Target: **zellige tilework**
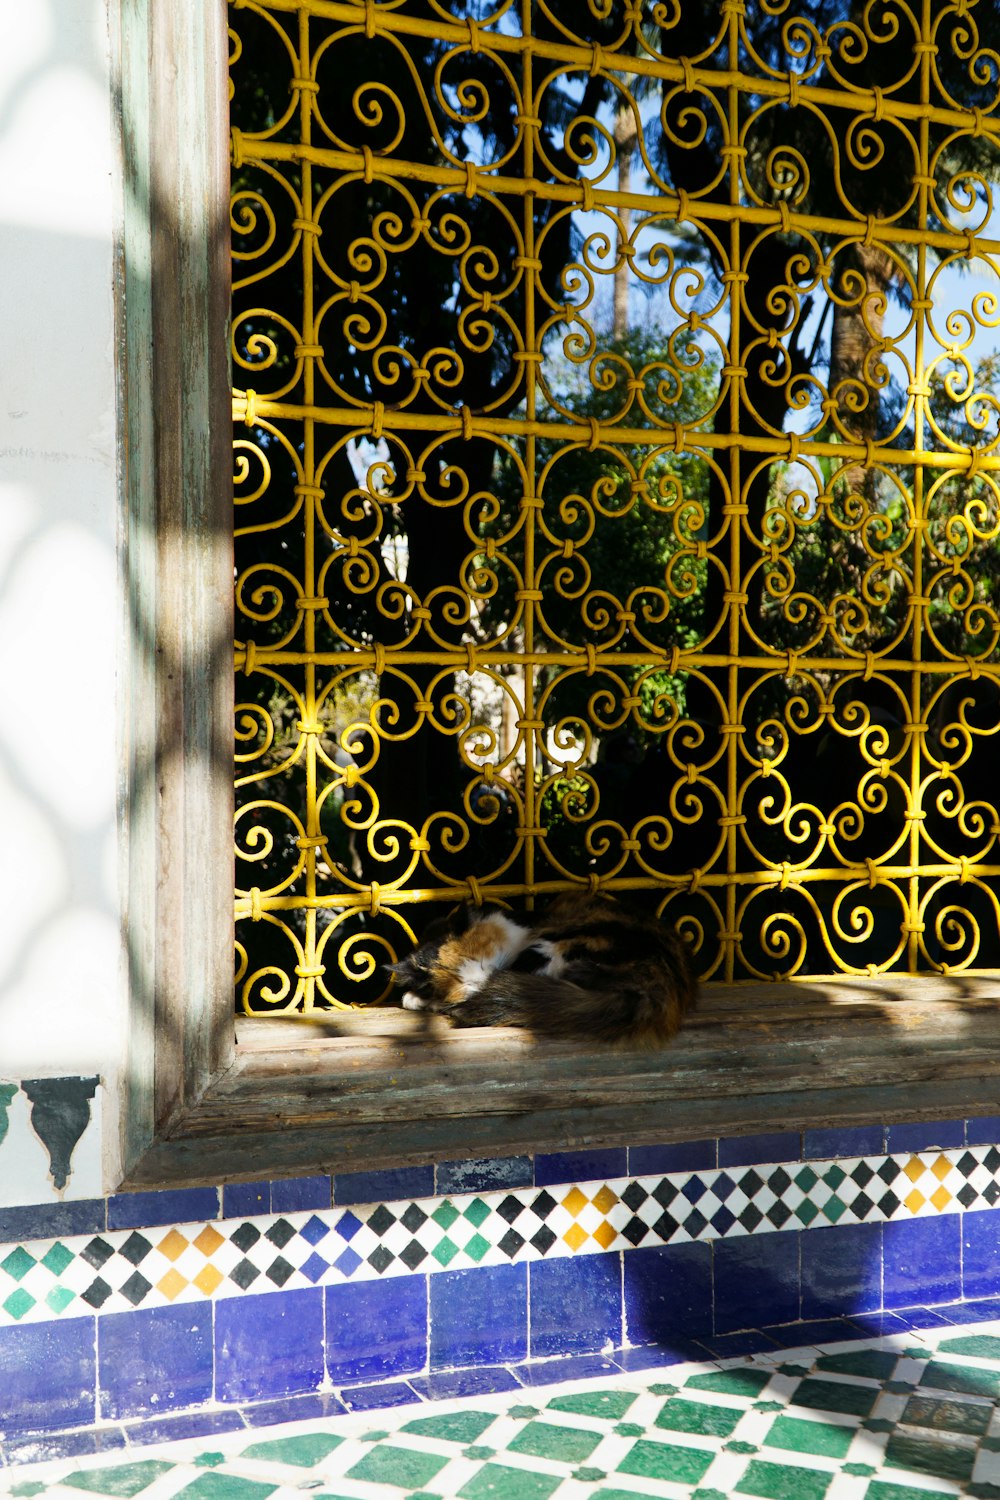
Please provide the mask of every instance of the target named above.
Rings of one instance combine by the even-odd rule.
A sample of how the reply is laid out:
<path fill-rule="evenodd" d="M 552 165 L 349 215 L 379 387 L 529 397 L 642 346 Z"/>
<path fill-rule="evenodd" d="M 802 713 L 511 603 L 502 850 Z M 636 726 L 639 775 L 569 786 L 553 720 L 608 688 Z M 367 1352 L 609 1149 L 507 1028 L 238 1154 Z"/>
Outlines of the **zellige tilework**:
<path fill-rule="evenodd" d="M 91 1235 L 69 1235 L 0 1246 L 0 1324 L 115 1312 L 217 1297 L 546 1260 L 840 1225 L 892 1225 L 916 1218 L 933 1221 L 965 1211 L 991 1208 L 1000 1201 L 1000 1152 L 994 1144 L 831 1160 L 786 1161 L 407 1199 L 253 1215 L 242 1219 L 110 1229 Z M 897 1271 L 899 1304 L 928 1298 L 909 1282 L 905 1258 Z M 952 1231 L 927 1227 L 928 1255 L 933 1258 L 932 1242 Z M 289 1189 L 283 1201 L 300 1203 L 302 1191 Z M 823 1315 L 820 1301 L 809 1315 Z"/>
<path fill-rule="evenodd" d="M 894 1337 L 806 1346 L 737 1360 L 706 1360 L 639 1375 L 620 1374 L 539 1388 L 478 1392 L 461 1399 L 332 1415 L 265 1429 L 205 1432 L 189 1441 L 135 1447 L 26 1465 L 16 1462 L 0 1473 L 0 1491 L 18 1500 L 81 1500 L 87 1494 L 145 1500 L 289 1500 L 307 1491 L 342 1500 L 639 1500 L 642 1496 L 702 1500 L 747 1496 L 768 1500 L 940 1500 L 959 1495 L 990 1500 L 1000 1491 L 1000 1321 Z"/>

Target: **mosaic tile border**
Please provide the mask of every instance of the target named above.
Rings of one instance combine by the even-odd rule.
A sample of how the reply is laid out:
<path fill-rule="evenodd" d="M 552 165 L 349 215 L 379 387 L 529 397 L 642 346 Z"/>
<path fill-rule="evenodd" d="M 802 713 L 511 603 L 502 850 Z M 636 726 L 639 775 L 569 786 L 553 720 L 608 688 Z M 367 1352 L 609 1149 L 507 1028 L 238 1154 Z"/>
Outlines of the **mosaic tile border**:
<path fill-rule="evenodd" d="M 237 1221 L 204 1222 L 29 1241 L 0 1247 L 0 1325 L 123 1311 L 255 1293 L 381 1280 L 387 1277 L 477 1268 L 850 1224 L 878 1224 L 993 1208 L 1000 1200 L 1000 1150 L 995 1144 L 820 1161 L 784 1162 L 395 1201 L 247 1217 Z"/>

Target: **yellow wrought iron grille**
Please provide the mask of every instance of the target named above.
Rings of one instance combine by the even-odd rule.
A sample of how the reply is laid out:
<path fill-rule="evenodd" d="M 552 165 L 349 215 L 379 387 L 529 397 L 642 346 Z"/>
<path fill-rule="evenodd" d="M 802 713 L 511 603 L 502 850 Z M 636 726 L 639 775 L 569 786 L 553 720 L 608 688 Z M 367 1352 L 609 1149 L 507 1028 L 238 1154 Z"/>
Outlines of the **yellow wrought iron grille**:
<path fill-rule="evenodd" d="M 972 970 L 1000 963 L 996 749 L 1000 628 L 998 475 L 1000 60 L 993 0 L 231 0 L 236 537 L 238 999 L 245 1011 L 272 1013 L 385 999 L 384 963 L 407 950 L 428 920 L 461 900 L 527 903 L 576 886 L 630 894 L 688 933 L 706 978 Z"/>

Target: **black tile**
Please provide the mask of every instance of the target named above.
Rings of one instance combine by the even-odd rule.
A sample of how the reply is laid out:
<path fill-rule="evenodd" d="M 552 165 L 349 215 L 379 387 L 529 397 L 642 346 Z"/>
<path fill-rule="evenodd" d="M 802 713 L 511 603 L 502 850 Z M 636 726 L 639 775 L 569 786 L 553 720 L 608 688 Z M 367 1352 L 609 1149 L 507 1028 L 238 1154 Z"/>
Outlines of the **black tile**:
<path fill-rule="evenodd" d="M 267 1269 L 265 1273 L 268 1280 L 279 1287 L 283 1287 L 294 1272 L 294 1267 L 280 1255 Z"/>
<path fill-rule="evenodd" d="M 764 1181 L 757 1172 L 752 1170 L 743 1174 L 738 1180 L 738 1184 L 742 1192 L 749 1198 L 753 1198 L 764 1186 Z"/>
<path fill-rule="evenodd" d="M 398 1257 L 412 1272 L 428 1257 L 428 1252 L 416 1239 L 412 1239 Z"/>
<path fill-rule="evenodd" d="M 80 1294 L 82 1299 L 92 1307 L 96 1309 L 101 1307 L 112 1294 L 112 1287 L 101 1278 L 96 1278 L 85 1291 Z"/>
<path fill-rule="evenodd" d="M 410 1234 L 414 1234 L 427 1222 L 428 1216 L 417 1204 L 411 1203 L 400 1217 L 400 1221 Z"/>
<path fill-rule="evenodd" d="M 260 1272 L 250 1261 L 244 1258 L 230 1271 L 229 1278 L 244 1291 L 259 1277 Z"/>
<path fill-rule="evenodd" d="M 124 1243 L 119 1248 L 118 1253 L 132 1265 L 137 1266 L 148 1255 L 152 1248 L 151 1242 L 138 1233 L 132 1233 Z"/>
<path fill-rule="evenodd" d="M 979 1165 L 978 1161 L 974 1155 L 970 1152 L 966 1151 L 962 1156 L 955 1164 L 958 1171 L 966 1178 L 970 1177 Z"/>
<path fill-rule="evenodd" d="M 231 1242 L 240 1250 L 245 1253 L 251 1247 L 258 1242 L 261 1237 L 260 1231 L 253 1225 L 249 1223 L 242 1223 L 229 1237 Z"/>
<path fill-rule="evenodd" d="M 524 1237 L 512 1229 L 509 1229 L 499 1242 L 499 1247 L 503 1253 L 510 1257 L 516 1255 L 525 1242 Z"/>
<path fill-rule="evenodd" d="M 547 1226 L 543 1225 L 538 1230 L 531 1238 L 530 1242 L 540 1253 L 544 1255 L 556 1241 L 556 1236 Z"/>
<path fill-rule="evenodd" d="M 96 1237 L 87 1244 L 81 1253 L 81 1258 L 97 1270 L 101 1269 L 114 1254 L 112 1247 L 101 1237 Z"/>
<path fill-rule="evenodd" d="M 784 1202 L 778 1201 L 769 1209 L 766 1215 L 767 1219 L 778 1228 L 782 1228 L 792 1216 L 792 1211 Z"/>
<path fill-rule="evenodd" d="M 781 1197 L 791 1185 L 792 1180 L 786 1171 L 782 1168 L 778 1168 L 767 1180 L 767 1184 L 770 1189 L 777 1197 Z"/>
<path fill-rule="evenodd" d="M 548 1216 L 557 1205 L 557 1201 L 548 1192 L 544 1191 L 538 1194 L 530 1206 L 532 1212 L 539 1218 L 543 1220 Z"/>
<path fill-rule="evenodd" d="M 887 1157 L 876 1170 L 876 1174 L 886 1183 L 893 1182 L 899 1173 L 899 1167 L 897 1163 Z"/>
<path fill-rule="evenodd" d="M 121 1293 L 134 1307 L 138 1307 L 152 1288 L 152 1284 L 136 1270 L 120 1288 Z"/>
<path fill-rule="evenodd" d="M 692 1239 L 698 1239 L 706 1227 L 708 1222 L 706 1218 L 699 1210 L 695 1209 L 683 1222 L 683 1228 Z"/>
<path fill-rule="evenodd" d="M 284 1218 L 280 1218 L 266 1230 L 265 1238 L 277 1248 L 282 1249 L 294 1237 L 296 1232 L 293 1226 Z"/>
<path fill-rule="evenodd" d="M 621 1200 L 633 1213 L 646 1202 L 650 1195 L 639 1183 L 634 1181 L 629 1183 L 621 1196 Z"/>
<path fill-rule="evenodd" d="M 765 1215 L 750 1202 L 737 1217 L 741 1225 L 750 1232 L 754 1231 L 763 1220 Z"/>
<path fill-rule="evenodd" d="M 367 1220 L 368 1227 L 376 1234 L 382 1236 L 396 1221 L 396 1217 L 382 1204 L 377 1207 Z"/>
<path fill-rule="evenodd" d="M 967 1209 L 977 1200 L 980 1195 L 968 1182 L 956 1193 L 957 1200 L 962 1204 L 963 1208 Z"/>
<path fill-rule="evenodd" d="M 874 1210 L 875 1205 L 872 1199 L 863 1192 L 857 1194 L 850 1205 L 851 1212 L 859 1219 L 864 1220 Z"/>
<path fill-rule="evenodd" d="M 894 1192 L 888 1192 L 879 1200 L 878 1207 L 881 1213 L 887 1218 L 897 1211 L 900 1205 L 900 1201 Z"/>
<path fill-rule="evenodd" d="M 381 1275 L 396 1257 L 386 1247 L 380 1245 L 367 1257 L 367 1262 Z"/>
<path fill-rule="evenodd" d="M 678 1195 L 679 1189 L 667 1179 L 663 1179 L 652 1191 L 652 1198 L 663 1208 L 668 1208 Z"/>
<path fill-rule="evenodd" d="M 875 1175 L 874 1169 L 865 1161 L 860 1161 L 850 1174 L 851 1179 L 861 1188 L 867 1187 Z"/>
<path fill-rule="evenodd" d="M 633 1246 L 640 1244 L 650 1232 L 649 1227 L 638 1217 L 633 1216 L 620 1232 Z"/>
<path fill-rule="evenodd" d="M 498 1207 L 496 1211 L 508 1224 L 512 1224 L 524 1210 L 524 1205 L 512 1195 L 508 1195 Z"/>

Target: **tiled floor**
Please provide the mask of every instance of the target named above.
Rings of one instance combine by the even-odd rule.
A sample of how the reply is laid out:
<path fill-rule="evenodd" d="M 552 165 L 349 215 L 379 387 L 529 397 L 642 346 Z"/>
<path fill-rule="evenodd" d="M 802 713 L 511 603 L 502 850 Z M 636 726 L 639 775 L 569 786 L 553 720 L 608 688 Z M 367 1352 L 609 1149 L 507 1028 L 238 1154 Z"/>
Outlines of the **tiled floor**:
<path fill-rule="evenodd" d="M 639 1500 L 644 1496 L 710 1500 L 741 1494 L 768 1500 L 932 1500 L 946 1496 L 1000 1497 L 1000 1320 L 669 1367 L 438 1402 L 323 1418 L 73 1459 L 19 1466 L 0 1473 L 0 1492 L 19 1498 L 107 1496 L 138 1500 L 285 1500 L 312 1491 L 319 1500 Z"/>

